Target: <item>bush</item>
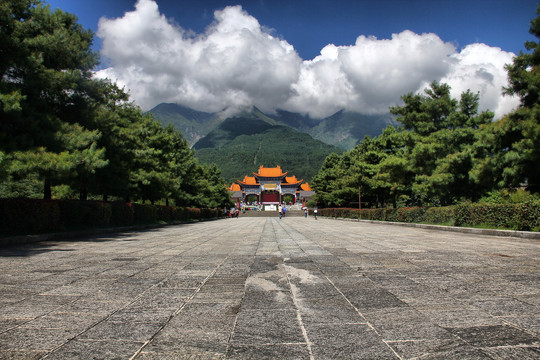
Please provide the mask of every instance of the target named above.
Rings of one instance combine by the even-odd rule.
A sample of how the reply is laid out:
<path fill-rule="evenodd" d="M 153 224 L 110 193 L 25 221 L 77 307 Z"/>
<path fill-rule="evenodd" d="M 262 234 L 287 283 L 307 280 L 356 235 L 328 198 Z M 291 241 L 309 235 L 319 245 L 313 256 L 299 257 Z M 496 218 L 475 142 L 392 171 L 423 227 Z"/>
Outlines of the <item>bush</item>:
<path fill-rule="evenodd" d="M 57 201 L 60 211 L 60 216 L 63 226 L 67 228 L 92 227 L 103 227 L 109 225 L 112 212 L 112 206 L 107 203 L 95 201 L 59 200 L 61 201 Z"/>
<path fill-rule="evenodd" d="M 153 205 L 141 204 L 133 203 L 134 215 L 134 223 L 142 224 L 153 223 L 158 222 L 158 212 L 157 207 Z"/>
<path fill-rule="evenodd" d="M 134 221 L 134 208 L 131 203 L 119 202 L 111 202 L 111 208 L 112 212 L 111 214 L 110 225 L 117 226 L 126 226 L 133 225 Z"/>
<path fill-rule="evenodd" d="M 516 230 L 523 230 L 525 231 L 537 229 L 540 225 L 540 202 L 528 202 L 530 203 L 512 204 L 463 204 L 455 206 L 455 224 L 459 226 L 471 226 L 486 225 L 499 228 L 506 228 Z"/>
<path fill-rule="evenodd" d="M 446 207 L 432 207 L 427 209 L 424 218 L 424 222 L 435 224 L 454 224 L 454 218 L 455 220 L 454 211 L 454 206 L 448 206 Z"/>
<path fill-rule="evenodd" d="M 57 231 L 61 229 L 61 221 L 60 210 L 57 202 L 34 199 L 0 199 L 0 224 L 1 232 L 5 234 L 31 233 L 48 232 Z"/>
<path fill-rule="evenodd" d="M 0 198 L 0 235 L 29 234 L 61 231 L 68 229 L 105 227 L 112 226 L 127 226 L 135 224 L 149 224 L 161 221 L 167 222 L 174 221 L 185 221 L 193 219 L 206 219 L 217 218 L 224 215 L 219 209 L 205 209 L 161 206 L 142 204 L 135 204 L 120 202 L 85 201 L 73 200 L 52 200 L 48 201 L 37 199 L 18 199 Z"/>
<path fill-rule="evenodd" d="M 160 221 L 170 222 L 173 218 L 173 208 L 171 207 L 160 205 L 161 206 L 156 206 L 157 216 Z"/>
<path fill-rule="evenodd" d="M 526 231 L 540 231 L 540 201 L 524 203 L 512 204 L 479 204 L 466 203 L 454 206 L 440 207 L 410 207 L 394 209 L 368 209 L 332 208 L 320 209 L 318 213 L 322 216 L 385 221 L 415 223 L 452 224 L 458 226 L 484 226 Z"/>
<path fill-rule="evenodd" d="M 189 220 L 190 219 L 200 219 L 201 217 L 201 210 L 197 208 L 186 208 Z"/>

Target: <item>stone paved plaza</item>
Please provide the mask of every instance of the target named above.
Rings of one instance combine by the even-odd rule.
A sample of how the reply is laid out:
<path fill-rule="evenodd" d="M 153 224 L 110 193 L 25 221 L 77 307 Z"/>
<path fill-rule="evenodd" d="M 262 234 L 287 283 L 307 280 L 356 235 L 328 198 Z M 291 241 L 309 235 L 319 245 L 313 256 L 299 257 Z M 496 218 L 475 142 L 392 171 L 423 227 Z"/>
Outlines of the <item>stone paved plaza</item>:
<path fill-rule="evenodd" d="M 540 359 L 540 240 L 462 234 L 386 225 L 311 218 L 290 217 L 226 219 L 134 232 L 0 248 L 0 359 L 222 359 L 496 359 Z"/>

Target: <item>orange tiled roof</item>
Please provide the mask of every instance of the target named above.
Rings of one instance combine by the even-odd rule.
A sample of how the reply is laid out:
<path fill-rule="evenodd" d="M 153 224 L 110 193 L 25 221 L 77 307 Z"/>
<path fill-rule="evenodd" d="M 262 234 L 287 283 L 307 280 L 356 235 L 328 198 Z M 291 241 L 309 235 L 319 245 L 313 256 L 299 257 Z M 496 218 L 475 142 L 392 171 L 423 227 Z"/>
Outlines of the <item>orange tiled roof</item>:
<path fill-rule="evenodd" d="M 255 177 L 253 177 L 245 176 L 243 181 L 239 181 L 242 183 L 248 185 L 257 185 L 257 183 Z"/>
<path fill-rule="evenodd" d="M 308 183 L 303 183 L 305 184 L 301 184 L 301 189 L 304 191 L 312 191 Z"/>
<path fill-rule="evenodd" d="M 234 183 L 228 188 L 230 192 L 231 191 L 241 191 L 241 188 L 239 184 L 235 183 Z"/>
<path fill-rule="evenodd" d="M 264 166 L 260 166 L 258 174 L 259 176 L 268 177 L 280 177 L 286 174 L 287 173 L 283 173 L 279 165 L 277 167 L 271 168 L 265 168 Z"/>
<path fill-rule="evenodd" d="M 297 183 L 298 181 L 296 177 L 297 176 L 293 176 L 289 177 L 286 177 L 285 179 L 286 183 Z"/>

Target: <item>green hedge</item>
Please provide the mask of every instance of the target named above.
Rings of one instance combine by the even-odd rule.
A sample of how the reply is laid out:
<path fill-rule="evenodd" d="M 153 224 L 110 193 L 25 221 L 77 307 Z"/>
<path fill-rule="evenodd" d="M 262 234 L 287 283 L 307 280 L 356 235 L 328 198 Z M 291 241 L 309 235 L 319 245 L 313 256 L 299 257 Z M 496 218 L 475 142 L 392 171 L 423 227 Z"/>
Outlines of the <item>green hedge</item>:
<path fill-rule="evenodd" d="M 103 227 L 108 226 L 111 222 L 112 208 L 111 204 L 102 202 L 92 201 L 85 201 L 66 200 L 62 201 L 58 201 L 57 203 L 60 210 L 60 218 L 65 227 L 69 228 L 92 227 Z"/>
<path fill-rule="evenodd" d="M 59 204 L 55 201 L 51 201 L 28 199 L 0 199 L 0 233 L 20 233 L 27 232 L 31 233 L 40 232 L 48 232 L 60 229 L 61 225 L 61 218 Z"/>
<path fill-rule="evenodd" d="M 435 208 L 419 207 L 412 207 L 393 209 L 365 209 L 335 208 L 319 209 L 319 216 L 374 220 L 413 223 L 425 223 L 464 226 L 479 226 L 510 229 L 525 231 L 540 231 L 540 202 L 529 202 L 520 204 L 464 204 L 453 206 Z"/>
<path fill-rule="evenodd" d="M 540 203 L 536 202 L 530 202 L 521 204 L 471 204 L 457 205 L 454 210 L 455 224 L 459 226 L 472 226 L 485 225 L 500 228 L 506 228 L 518 230 L 531 230 L 540 231 Z"/>
<path fill-rule="evenodd" d="M 93 228 L 115 226 L 127 226 L 135 224 L 152 224 L 152 223 L 216 218 L 223 215 L 218 209 L 205 209 L 159 206 L 160 205 L 135 204 L 119 202 L 60 200 L 14 199 L 0 199 L 0 235 L 28 234 L 63 231 L 72 229 Z"/>

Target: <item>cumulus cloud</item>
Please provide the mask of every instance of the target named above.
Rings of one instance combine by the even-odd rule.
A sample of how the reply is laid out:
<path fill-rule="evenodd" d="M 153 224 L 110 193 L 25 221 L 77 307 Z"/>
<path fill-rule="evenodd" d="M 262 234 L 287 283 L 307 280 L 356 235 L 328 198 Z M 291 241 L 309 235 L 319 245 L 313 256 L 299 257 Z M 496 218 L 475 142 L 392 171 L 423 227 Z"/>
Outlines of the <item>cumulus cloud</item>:
<path fill-rule="evenodd" d="M 127 13 L 120 19 L 100 19 L 97 35 L 103 39 L 102 55 L 112 62 L 113 66 L 99 72 L 98 76 L 110 78 L 127 87 L 131 95 L 143 108 L 148 109 L 162 102 L 176 102 L 195 109 L 213 112 L 229 107 L 243 107 L 255 105 L 266 111 L 271 111 L 286 101 L 290 95 L 291 85 L 297 80 L 302 60 L 290 44 L 265 32 L 256 19 L 246 13 L 239 5 L 214 12 L 215 20 L 203 34 L 193 36 L 180 27 L 174 25 L 160 14 L 156 3 L 151 0 L 138 0 L 135 11 Z"/>
<path fill-rule="evenodd" d="M 102 54 L 113 66 L 98 72 L 97 76 L 110 78 L 128 89 L 133 99 L 146 110 L 162 102 L 173 102 L 202 111 L 215 112 L 228 108 L 229 112 L 255 105 L 267 113 L 279 109 L 299 112 L 316 117 L 328 116 L 342 109 L 370 114 L 387 113 L 389 106 L 400 103 L 400 97 L 406 93 L 421 91 L 433 80 L 450 83 L 456 97 L 467 89 L 480 92 L 481 109 L 491 109 L 500 117 L 519 104 L 516 98 L 501 96 L 501 87 L 507 84 L 504 64 L 512 61 L 513 54 L 482 44 L 469 45 L 458 53 L 453 44 L 445 42 L 434 34 L 417 34 L 406 30 L 387 39 L 359 36 L 353 46 L 327 45 L 315 59 L 303 60 L 286 40 L 275 37 L 239 6 L 227 7 L 214 13 L 214 22 L 201 34 L 193 34 L 176 25 L 159 12 L 157 4 L 152 0 L 138 0 L 134 10 L 117 19 L 101 18 L 97 35 L 103 39 Z"/>
<path fill-rule="evenodd" d="M 401 95 L 417 90 L 421 84 L 438 79 L 448 73 L 449 68 L 448 57 L 455 52 L 455 46 L 444 42 L 434 34 L 418 35 L 410 31 L 405 31 L 399 34 L 393 34 L 392 39 L 380 40 L 373 37 L 358 36 L 355 46 L 339 46 L 327 45 L 314 60 L 304 62 L 299 81 L 292 85 L 296 92 L 290 99 L 287 106 L 297 111 L 305 110 L 305 104 L 309 104 L 310 114 L 314 116 L 327 116 L 328 109 L 335 110 L 342 108 L 367 114 L 386 113 L 390 105 L 396 104 Z"/>
<path fill-rule="evenodd" d="M 480 110 L 490 110 L 495 112 L 497 119 L 511 111 L 519 105 L 519 100 L 515 97 L 505 96 L 501 96 L 502 88 L 508 85 L 507 77 L 507 73 L 505 69 L 505 64 L 512 63 L 514 55 L 513 53 L 506 52 L 496 47 L 490 47 L 484 44 L 472 44 L 465 47 L 461 52 L 452 55 L 452 63 L 449 72 L 439 81 L 447 83 L 452 87 L 452 96 L 459 99 L 460 94 L 469 89 L 480 94 Z"/>

